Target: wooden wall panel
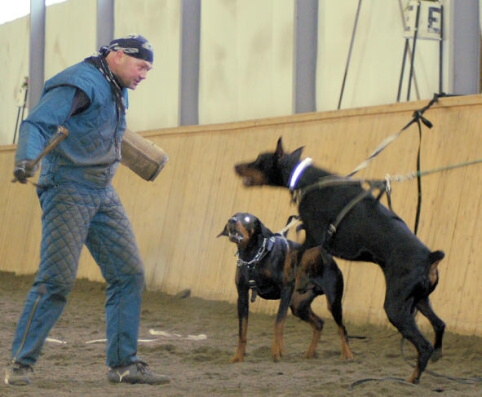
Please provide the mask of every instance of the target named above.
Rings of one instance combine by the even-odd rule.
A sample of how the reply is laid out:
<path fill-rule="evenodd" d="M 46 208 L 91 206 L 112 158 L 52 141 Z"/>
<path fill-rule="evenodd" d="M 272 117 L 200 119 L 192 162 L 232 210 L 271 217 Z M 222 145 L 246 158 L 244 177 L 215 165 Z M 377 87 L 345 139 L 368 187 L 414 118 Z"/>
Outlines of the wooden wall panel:
<path fill-rule="evenodd" d="M 255 158 L 259 152 L 273 150 L 280 135 L 289 151 L 304 145 L 304 156 L 312 157 L 316 164 L 342 175 L 346 175 L 367 158 L 385 138 L 400 131 L 411 119 L 414 111 L 426 105 L 427 101 L 377 107 L 308 114 L 227 124 L 185 127 L 143 132 L 145 136 L 164 149 L 169 154 L 169 163 L 154 182 L 147 182 L 122 166 L 114 182 L 132 221 L 145 264 L 148 288 L 173 294 L 189 288 L 194 296 L 235 302 L 236 247 L 225 238 L 216 238 L 229 217 L 236 212 L 253 212 L 273 231 L 282 230 L 289 215 L 297 213 L 287 190 L 267 187 L 245 189 L 232 170 L 235 163 Z M 482 163 L 429 174 L 422 177 L 422 205 L 418 236 L 432 249 L 443 249 L 447 255 L 440 265 L 440 284 L 431 297 L 435 310 L 446 322 L 450 331 L 482 336 L 482 298 L 479 292 L 482 281 L 482 234 L 480 224 L 482 217 Z M 480 96 L 443 98 L 424 114 L 433 124 L 433 128 L 422 127 L 421 160 L 422 170 L 431 170 L 482 158 L 482 101 Z M 24 274 L 36 272 L 40 239 L 40 211 L 34 187 L 10 183 L 15 146 L 0 148 L 0 157 L 2 192 L 0 196 L 0 269 Z M 345 279 L 344 311 L 347 321 L 387 324 L 383 308 L 385 281 L 382 273 L 376 265 L 365 263 L 351 263 L 338 260 Z M 415 170 L 419 139 L 418 125 L 413 124 L 357 174 L 357 178 L 383 179 L 387 174 L 404 176 Z M 392 183 L 392 206 L 413 230 L 417 201 L 417 182 L 413 179 Z M 100 273 L 86 249 L 81 258 L 78 276 L 101 281 Z M 270 313 L 276 313 L 277 303 L 258 299 L 251 309 Z M 315 309 L 328 319 L 325 298 L 315 300 Z M 296 239 L 295 233 L 290 230 L 290 237 Z"/>

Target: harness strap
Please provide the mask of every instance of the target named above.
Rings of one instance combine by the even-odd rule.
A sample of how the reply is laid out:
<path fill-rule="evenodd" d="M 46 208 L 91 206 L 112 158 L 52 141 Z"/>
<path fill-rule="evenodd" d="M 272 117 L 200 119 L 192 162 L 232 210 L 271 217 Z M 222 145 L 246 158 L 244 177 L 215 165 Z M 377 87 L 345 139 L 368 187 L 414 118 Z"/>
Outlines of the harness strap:
<path fill-rule="evenodd" d="M 256 282 L 256 265 L 261 262 L 268 253 L 272 250 L 275 243 L 277 237 L 282 239 L 285 243 L 288 249 L 289 247 L 288 242 L 284 236 L 279 234 L 274 234 L 276 235 L 264 239 L 262 245 L 252 260 L 248 261 L 244 261 L 238 258 L 237 264 L 238 268 L 245 266 L 248 270 L 248 283 L 252 293 L 251 298 L 251 302 L 255 302 L 256 298 L 258 294 L 258 288 Z M 239 252 L 235 255 L 239 256 Z"/>
<path fill-rule="evenodd" d="M 301 223 L 301 219 L 299 215 L 291 215 L 285 227 L 278 232 L 278 234 L 284 236 L 282 237 L 286 237 L 286 235 L 289 229 L 300 223 Z M 286 240 L 287 248 L 289 248 L 288 242 Z"/>
<path fill-rule="evenodd" d="M 319 179 L 318 181 L 304 188 L 299 189 L 292 191 L 292 201 L 299 204 L 306 194 L 314 190 L 321 189 L 328 187 L 344 185 L 362 185 L 363 181 L 359 180 L 352 180 L 346 179 L 339 177 L 330 175 Z"/>
<path fill-rule="evenodd" d="M 327 241 L 328 243 L 336 232 L 338 226 L 341 222 L 344 217 L 350 212 L 355 205 L 369 195 L 371 191 L 364 191 L 356 196 L 352 201 L 348 203 L 338 215 L 335 219 L 335 221 L 330 224 L 327 231 Z"/>
<path fill-rule="evenodd" d="M 390 210 L 391 208 L 391 187 L 389 182 L 390 180 L 388 176 L 386 180 L 375 180 L 371 181 L 367 180 L 351 180 L 333 176 L 329 176 L 322 178 L 317 182 L 302 189 L 292 192 L 292 200 L 299 204 L 303 198 L 310 192 L 316 189 L 320 189 L 333 186 L 352 185 L 359 185 L 361 188 L 364 182 L 370 186 L 368 190 L 365 189 L 347 204 L 340 212 L 332 223 L 331 222 L 326 233 L 328 244 L 336 232 L 339 225 L 347 214 L 361 201 L 372 193 L 376 189 L 380 190 L 379 194 L 374 198 L 378 201 L 380 200 L 383 194 L 387 194 L 387 197 Z"/>

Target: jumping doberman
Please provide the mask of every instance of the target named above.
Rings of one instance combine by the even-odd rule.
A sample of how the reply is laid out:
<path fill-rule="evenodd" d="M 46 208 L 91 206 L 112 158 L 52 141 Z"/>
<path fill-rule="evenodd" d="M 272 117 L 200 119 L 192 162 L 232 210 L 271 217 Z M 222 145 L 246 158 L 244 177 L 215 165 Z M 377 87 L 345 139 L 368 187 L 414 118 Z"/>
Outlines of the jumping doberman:
<path fill-rule="evenodd" d="M 341 357 L 345 359 L 353 358 L 348 343 L 347 333 L 342 320 L 342 298 L 344 285 L 342 274 L 333 258 L 317 246 L 306 253 L 305 267 L 301 278 L 296 276 L 296 254 L 301 245 L 286 238 L 286 233 L 273 233 L 255 216 L 249 213 L 237 213 L 228 220 L 223 230 L 217 237 L 225 236 L 238 247 L 238 257 L 235 281 L 238 293 L 237 308 L 239 321 L 238 344 L 236 352 L 231 362 L 242 362 L 246 351 L 249 309 L 249 293 L 251 289 L 251 299 L 253 303 L 257 296 L 269 300 L 280 300 L 279 307 L 274 326 L 274 338 L 271 350 L 273 361 L 279 361 L 284 352 L 283 330 L 289 306 L 294 315 L 312 326 L 313 336 L 305 357 L 312 358 L 316 356 L 316 348 L 325 322 L 314 313 L 311 307 L 312 301 L 319 295 L 326 295 L 328 307 L 337 325 L 341 341 Z"/>
<path fill-rule="evenodd" d="M 321 247 L 334 256 L 346 260 L 378 263 L 384 273 L 386 284 L 384 308 L 390 322 L 397 328 L 401 335 L 415 346 L 418 354 L 417 361 L 414 371 L 408 380 L 417 384 L 430 358 L 434 361 L 441 357 L 443 336 L 446 325 L 434 312 L 430 304 L 429 297 L 438 283 L 438 273 L 437 266 L 444 257 L 443 251 L 431 251 L 423 244 L 397 215 L 386 207 L 361 183 L 349 178 L 344 178 L 312 165 L 309 158 L 301 161 L 303 146 L 290 153 L 284 152 L 282 138 L 279 138 L 275 151 L 261 154 L 253 161 L 235 165 L 235 172 L 240 176 L 247 187 L 264 185 L 289 188 L 298 204 L 298 209 L 306 234 L 305 241 L 300 251 L 302 256 L 300 266 L 307 260 L 303 253 L 313 247 Z M 418 329 L 414 318 L 417 310 L 429 320 L 435 332 L 435 338 L 433 346 Z"/>

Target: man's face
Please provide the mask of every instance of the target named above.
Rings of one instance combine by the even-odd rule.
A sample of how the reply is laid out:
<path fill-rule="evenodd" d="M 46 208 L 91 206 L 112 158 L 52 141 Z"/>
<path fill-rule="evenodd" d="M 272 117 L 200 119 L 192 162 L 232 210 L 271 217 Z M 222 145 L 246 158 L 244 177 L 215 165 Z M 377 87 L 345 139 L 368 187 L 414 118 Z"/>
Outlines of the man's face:
<path fill-rule="evenodd" d="M 138 84 L 147 77 L 147 73 L 152 67 L 152 63 L 125 54 L 121 51 L 117 51 L 115 55 L 116 63 L 116 70 L 112 70 L 124 88 L 135 90 Z"/>

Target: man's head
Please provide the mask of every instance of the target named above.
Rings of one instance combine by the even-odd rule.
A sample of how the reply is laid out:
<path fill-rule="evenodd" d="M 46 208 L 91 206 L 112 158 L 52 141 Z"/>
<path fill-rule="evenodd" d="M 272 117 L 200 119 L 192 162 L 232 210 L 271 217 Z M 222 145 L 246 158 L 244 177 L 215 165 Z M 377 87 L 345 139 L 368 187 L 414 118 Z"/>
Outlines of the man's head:
<path fill-rule="evenodd" d="M 123 87 L 135 89 L 139 83 L 147 77 L 147 72 L 152 68 L 153 58 L 153 50 L 151 45 L 143 36 L 133 34 L 128 36 L 111 41 L 108 47 L 109 52 L 106 58 L 110 69 L 117 78 Z"/>

